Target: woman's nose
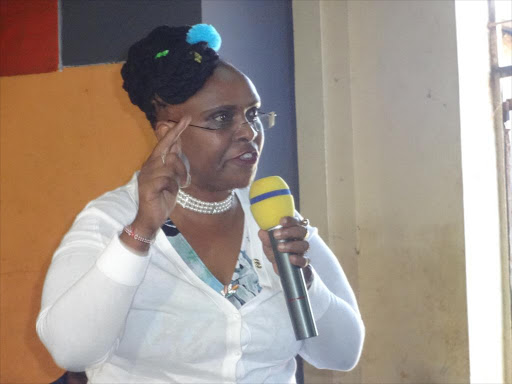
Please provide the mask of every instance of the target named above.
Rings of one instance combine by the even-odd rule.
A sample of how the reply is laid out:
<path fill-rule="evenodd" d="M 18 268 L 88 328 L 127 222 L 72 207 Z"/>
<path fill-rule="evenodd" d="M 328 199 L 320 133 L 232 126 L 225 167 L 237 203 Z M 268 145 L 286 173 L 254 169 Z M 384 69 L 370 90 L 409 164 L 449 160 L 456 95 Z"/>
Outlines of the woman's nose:
<path fill-rule="evenodd" d="M 246 120 L 238 125 L 236 129 L 236 138 L 239 139 L 243 139 L 249 141 L 249 142 L 255 140 L 258 135 L 259 132 L 255 129 L 252 123 Z"/>

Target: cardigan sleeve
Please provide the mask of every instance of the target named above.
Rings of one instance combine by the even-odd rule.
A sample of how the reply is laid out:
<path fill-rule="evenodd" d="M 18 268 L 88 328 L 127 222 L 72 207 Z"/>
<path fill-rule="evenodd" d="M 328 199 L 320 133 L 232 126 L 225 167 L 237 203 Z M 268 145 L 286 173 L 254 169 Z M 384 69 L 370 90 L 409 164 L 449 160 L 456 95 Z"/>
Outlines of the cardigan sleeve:
<path fill-rule="evenodd" d="M 41 340 L 59 366 L 70 371 L 82 371 L 106 360 L 116 348 L 122 335 L 126 318 L 138 286 L 143 279 L 151 257 L 137 255 L 124 246 L 119 239 L 121 225 L 96 208 L 90 208 L 84 210 L 77 218 L 55 253 L 48 271 L 43 290 L 41 310 L 36 323 L 37 332 Z"/>
<path fill-rule="evenodd" d="M 308 292 L 319 335 L 304 341 L 300 354 L 304 359 L 317 368 L 347 371 L 353 369 L 359 360 L 362 350 L 364 340 L 365 330 L 353 291 L 337 259 L 333 253 L 320 237 L 316 228 L 309 227 L 310 235 L 310 248 L 308 253 L 313 269 L 314 279 Z"/>

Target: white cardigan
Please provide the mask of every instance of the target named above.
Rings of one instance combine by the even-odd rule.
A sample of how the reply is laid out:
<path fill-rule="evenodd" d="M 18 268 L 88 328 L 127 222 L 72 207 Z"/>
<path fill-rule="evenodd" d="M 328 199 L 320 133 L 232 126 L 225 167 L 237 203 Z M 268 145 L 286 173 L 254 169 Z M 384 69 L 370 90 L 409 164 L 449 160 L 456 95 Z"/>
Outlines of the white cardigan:
<path fill-rule="evenodd" d="M 37 322 L 37 332 L 58 365 L 70 371 L 86 371 L 91 383 L 293 383 L 296 366 L 294 356 L 300 354 L 306 361 L 319 368 L 348 370 L 354 367 L 361 353 L 364 336 L 364 328 L 352 290 L 336 258 L 318 235 L 316 228 L 310 228 L 310 249 L 308 253 L 315 276 L 309 294 L 320 336 L 303 341 L 296 341 L 288 314 L 279 278 L 264 254 L 257 234 L 258 228 L 249 210 L 248 189 L 236 191 L 244 210 L 251 241 L 251 253 L 262 291 L 239 310 L 195 275 L 175 251 L 163 232 L 159 231 L 147 257 L 138 256 L 122 244 L 118 237 L 124 226 L 132 222 L 138 210 L 137 172 L 129 183 L 90 202 L 78 216 L 55 253 L 44 284 L 41 310 Z"/>

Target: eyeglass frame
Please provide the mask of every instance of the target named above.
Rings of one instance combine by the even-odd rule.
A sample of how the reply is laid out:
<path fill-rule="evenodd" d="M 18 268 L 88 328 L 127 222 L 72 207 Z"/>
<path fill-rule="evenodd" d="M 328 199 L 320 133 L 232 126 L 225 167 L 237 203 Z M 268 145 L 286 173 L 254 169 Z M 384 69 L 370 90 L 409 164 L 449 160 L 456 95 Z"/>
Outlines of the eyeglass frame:
<path fill-rule="evenodd" d="M 205 127 L 192 124 L 189 124 L 189 126 L 195 127 L 208 130 L 211 131 L 222 131 L 227 129 L 225 128 L 217 128 Z M 274 118 L 274 123 L 271 127 L 267 128 L 267 130 L 275 126 L 275 118 L 277 117 L 277 113 L 275 112 L 267 112 L 269 113 L 264 113 L 260 114 L 256 117 L 268 115 Z M 241 124 L 239 125 L 248 124 L 252 124 L 254 122 L 250 122 L 248 121 Z M 170 119 L 166 121 L 177 123 L 179 122 Z M 257 131 L 252 125 L 250 127 L 256 131 Z"/>

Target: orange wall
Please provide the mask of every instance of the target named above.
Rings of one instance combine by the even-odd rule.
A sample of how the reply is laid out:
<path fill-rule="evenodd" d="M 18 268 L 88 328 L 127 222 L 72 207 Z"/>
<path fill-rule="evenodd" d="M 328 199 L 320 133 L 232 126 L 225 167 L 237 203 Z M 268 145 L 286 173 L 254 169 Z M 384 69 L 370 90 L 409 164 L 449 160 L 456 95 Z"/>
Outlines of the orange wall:
<path fill-rule="evenodd" d="M 0 168 L 1 182 L 0 253 L 0 295 L 0 383 L 47 383 L 57 378 L 63 372 L 55 365 L 36 335 L 35 322 L 40 306 L 41 291 L 47 269 L 54 251 L 76 215 L 88 201 L 107 191 L 125 183 L 140 166 L 155 143 L 152 131 L 142 112 L 132 105 L 121 86 L 120 64 L 66 68 L 62 72 L 0 78 Z"/>

